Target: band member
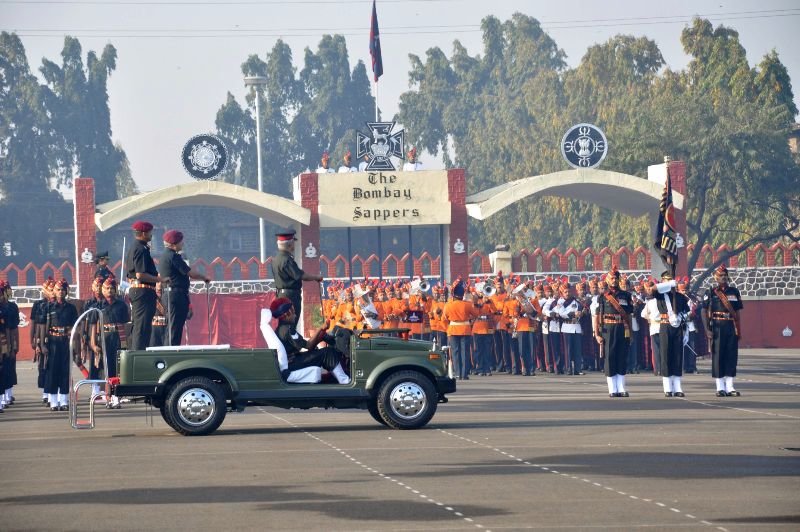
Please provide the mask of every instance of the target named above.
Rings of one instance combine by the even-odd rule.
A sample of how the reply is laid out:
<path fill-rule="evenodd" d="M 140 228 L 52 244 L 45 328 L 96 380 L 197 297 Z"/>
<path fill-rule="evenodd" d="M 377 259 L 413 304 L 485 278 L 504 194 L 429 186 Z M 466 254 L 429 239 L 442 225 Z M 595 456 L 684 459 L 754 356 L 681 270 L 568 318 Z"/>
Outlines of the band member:
<path fill-rule="evenodd" d="M 100 277 L 103 283 L 109 276 L 113 275 L 111 271 L 108 266 L 109 262 L 109 255 L 108 251 L 102 251 L 97 253 L 95 257 L 95 262 L 97 265 L 95 272 L 95 278 Z"/>
<path fill-rule="evenodd" d="M 547 336 L 548 342 L 547 351 L 549 358 L 550 373 L 556 372 L 563 375 L 565 365 L 563 356 L 560 318 L 556 310 L 560 297 L 554 285 L 556 283 L 552 282 L 546 285 L 544 289 L 546 301 L 542 306 L 542 313 L 547 319 Z"/>
<path fill-rule="evenodd" d="M 676 292 L 674 281 L 668 271 L 661 275 L 662 281 L 658 286 L 663 288 L 659 289 L 655 297 L 659 312 L 660 324 L 659 341 L 660 365 L 664 392 L 666 397 L 685 397 L 681 385 L 681 380 L 683 369 L 683 341 L 685 329 L 685 321 L 689 311 L 688 298 L 684 295 Z M 672 288 L 665 288 L 669 284 Z"/>
<path fill-rule="evenodd" d="M 286 350 L 288 361 L 288 369 L 282 371 L 282 376 L 285 380 L 292 371 L 312 366 L 322 367 L 331 372 L 340 384 L 348 384 L 352 381 L 343 368 L 341 363 L 344 357 L 343 353 L 331 345 L 336 341 L 331 335 L 326 334 L 327 325 L 322 327 L 311 340 L 306 340 L 296 331 L 293 305 L 288 298 L 278 297 L 269 305 L 273 316 L 279 320 L 276 334 Z M 329 347 L 319 348 L 318 344 L 323 341 L 328 342 Z"/>
<path fill-rule="evenodd" d="M 210 283 L 210 278 L 203 274 L 193 271 L 180 254 L 184 246 L 183 233 L 176 230 L 171 230 L 164 233 L 163 239 L 165 250 L 159 262 L 159 275 L 163 278 L 169 280 L 167 287 L 161 290 L 167 294 L 166 299 L 167 322 L 169 330 L 167 345 L 180 346 L 189 309 L 189 291 L 190 279 L 202 281 L 206 284 Z"/>
<path fill-rule="evenodd" d="M 606 276 L 607 289 L 603 295 L 598 297 L 598 306 L 593 325 L 595 338 L 600 346 L 603 354 L 605 370 L 610 397 L 629 397 L 629 393 L 625 389 L 625 378 L 630 337 L 630 315 L 632 310 L 630 294 L 619 289 L 620 274 L 615 266 Z"/>
<path fill-rule="evenodd" d="M 447 341 L 447 337 L 446 333 L 448 324 L 443 317 L 444 307 L 447 302 L 448 294 L 446 287 L 434 287 L 433 291 L 436 299 L 431 308 L 430 313 L 430 319 L 433 338 L 436 345 L 441 346 L 446 345 Z M 490 359 L 490 365 L 495 362 Z"/>
<path fill-rule="evenodd" d="M 129 320 L 130 315 L 128 307 L 122 299 L 117 296 L 117 286 L 115 278 L 111 276 L 104 281 L 102 291 L 104 298 L 100 308 L 103 315 L 103 325 L 101 331 L 99 321 L 96 325 L 98 334 L 92 335 L 93 341 L 92 351 L 96 354 L 91 367 L 97 372 L 102 367 L 106 367 L 106 378 L 117 377 L 117 354 L 119 350 L 126 348 L 125 325 Z M 111 401 L 106 404 L 107 408 L 119 409 L 121 406 L 118 396 L 112 396 Z"/>
<path fill-rule="evenodd" d="M 655 281 L 652 279 L 645 284 L 645 300 L 640 315 L 648 324 L 648 328 L 651 358 L 650 362 L 654 375 L 658 376 L 661 375 L 660 360 L 661 360 L 659 347 L 660 341 L 660 332 L 661 326 L 660 319 L 660 313 L 656 297 L 657 293 Z"/>
<path fill-rule="evenodd" d="M 494 361 L 493 348 L 493 336 L 494 338 L 493 320 L 495 309 L 492 301 L 479 291 L 477 291 L 474 305 L 477 310 L 478 314 L 472 326 L 472 331 L 475 346 L 474 355 L 475 369 L 480 376 L 492 375 L 491 366 Z"/>
<path fill-rule="evenodd" d="M 316 174 L 334 173 L 333 169 L 329 167 L 330 158 L 329 154 L 326 149 L 321 156 L 320 165 L 316 170 Z"/>
<path fill-rule="evenodd" d="M 19 349 L 19 309 L 15 302 L 11 301 L 12 289 L 8 282 L 3 280 L 0 284 L 0 413 L 4 407 L 14 403 L 14 398 L 12 392 L 13 386 L 17 384 L 16 360 Z"/>
<path fill-rule="evenodd" d="M 274 279 L 278 297 L 284 297 L 289 299 L 296 310 L 294 316 L 296 327 L 302 307 L 302 281 L 308 281 L 322 282 L 323 277 L 319 275 L 308 274 L 301 270 L 295 261 L 294 256 L 296 238 L 295 237 L 296 231 L 291 228 L 279 230 L 276 234 L 278 251 L 271 264 Z"/>
<path fill-rule="evenodd" d="M 738 359 L 738 344 L 741 336 L 740 312 L 743 307 L 743 303 L 738 289 L 730 285 L 728 271 L 724 265 L 720 265 L 714 272 L 714 278 L 717 285 L 705 293 L 703 300 L 703 321 L 712 356 L 712 377 L 716 379 L 716 396 L 721 397 L 742 395 L 734 388 Z"/>
<path fill-rule="evenodd" d="M 152 239 L 153 224 L 143 221 L 137 221 L 132 226 L 135 240 L 126 258 L 125 265 L 126 274 L 130 285 L 128 292 L 132 310 L 132 320 L 133 324 L 129 346 L 131 350 L 143 350 L 147 348 L 149 343 L 152 325 L 152 320 L 156 310 L 156 284 L 162 282 L 150 253 L 149 243 Z"/>
<path fill-rule="evenodd" d="M 510 371 L 510 346 L 511 342 L 510 335 L 508 331 L 508 322 L 507 317 L 503 314 L 503 310 L 505 303 L 508 298 L 508 294 L 506 290 L 502 271 L 499 271 L 495 282 L 496 292 L 490 299 L 495 309 L 494 334 L 494 352 L 495 358 L 494 362 L 496 370 L 501 373 Z"/>
<path fill-rule="evenodd" d="M 472 332 L 471 321 L 478 317 L 478 312 L 471 302 L 464 301 L 465 285 L 461 280 L 456 280 L 452 291 L 453 299 L 446 304 L 443 313 L 443 318 L 449 322 L 447 333 L 448 337 L 448 344 L 451 348 L 451 354 L 458 377 L 462 380 L 467 380 L 469 375 L 470 345 Z"/>
<path fill-rule="evenodd" d="M 78 317 L 77 308 L 67 300 L 69 283 L 63 278 L 54 287 L 55 300 L 49 307 L 47 344 L 48 342 L 48 351 L 44 391 L 47 393 L 51 411 L 68 410 L 68 397 L 70 365 L 69 354 L 69 346 L 71 331 Z"/>
<path fill-rule="evenodd" d="M 567 372 L 572 375 L 583 375 L 582 334 L 582 330 L 580 322 L 583 311 L 582 305 L 577 298 L 575 288 L 566 283 L 561 286 L 563 301 L 555 308 L 562 321 L 561 330 L 566 348 L 567 354 L 566 358 L 570 361 L 570 367 L 567 367 Z"/>
<path fill-rule="evenodd" d="M 47 339 L 47 326 L 49 315 L 49 307 L 52 300 L 53 300 L 52 291 L 55 282 L 52 278 L 48 278 L 43 284 L 41 290 L 41 298 L 34 302 L 31 311 L 31 320 L 30 343 L 33 348 L 33 363 L 37 364 L 37 387 L 42 389 L 42 404 L 48 404 L 49 400 L 48 395 L 44 392 L 45 382 L 45 371 L 47 360 L 49 353 Z"/>
<path fill-rule="evenodd" d="M 349 149 L 343 156 L 343 165 L 338 168 L 338 173 L 345 173 L 356 172 L 357 168 L 352 166 L 352 154 Z"/>

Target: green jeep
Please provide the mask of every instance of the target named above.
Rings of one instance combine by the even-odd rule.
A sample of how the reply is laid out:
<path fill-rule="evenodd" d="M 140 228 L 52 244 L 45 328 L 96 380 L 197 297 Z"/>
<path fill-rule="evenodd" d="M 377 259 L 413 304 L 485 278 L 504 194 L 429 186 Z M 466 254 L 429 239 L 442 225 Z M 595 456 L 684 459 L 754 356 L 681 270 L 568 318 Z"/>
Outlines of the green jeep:
<path fill-rule="evenodd" d="M 182 435 L 205 435 L 214 432 L 222 423 L 228 411 L 241 411 L 248 406 L 272 406 L 284 408 L 349 408 L 366 409 L 378 422 L 395 429 L 415 429 L 425 426 L 433 416 L 439 403 L 447 402 L 446 394 L 456 392 L 456 387 L 446 350 L 429 342 L 373 335 L 366 331 L 351 338 L 348 370 L 352 383 L 345 385 L 330 383 L 302 384 L 288 383 L 282 380 L 275 349 L 244 349 L 213 346 L 186 346 L 143 351 L 120 351 L 118 355 L 118 379 L 111 379 L 112 393 L 118 396 L 138 398 L 158 408 L 167 424 Z M 74 428 L 90 428 L 86 422 L 78 422 L 76 404 L 70 413 Z M 79 386 L 90 381 L 82 381 L 75 385 L 73 392 L 76 397 Z M 93 427 L 93 396 L 90 423 Z"/>

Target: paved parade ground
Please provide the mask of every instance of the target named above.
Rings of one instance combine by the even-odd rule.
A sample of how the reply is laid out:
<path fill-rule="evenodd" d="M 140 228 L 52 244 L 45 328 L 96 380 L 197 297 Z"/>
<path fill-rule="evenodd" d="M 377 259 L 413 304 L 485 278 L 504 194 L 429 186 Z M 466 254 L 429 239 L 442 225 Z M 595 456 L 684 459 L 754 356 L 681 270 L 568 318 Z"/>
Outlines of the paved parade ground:
<path fill-rule="evenodd" d="M 799 530 L 800 518 L 800 352 L 785 350 L 742 351 L 737 384 L 742 398 L 715 398 L 708 359 L 699 362 L 700 375 L 684 376 L 685 399 L 663 397 L 660 379 L 644 373 L 628 377 L 629 398 L 608 398 L 603 374 L 475 377 L 463 382 L 424 430 L 394 431 L 375 423 L 366 411 L 307 411 L 254 408 L 229 416 L 213 436 L 186 438 L 172 431 L 158 416 L 150 423 L 144 405 L 125 405 L 122 411 L 101 411 L 94 431 L 71 430 L 66 412 L 52 413 L 38 402 L 33 368 L 21 362 L 15 403 L 0 418 L 0 529 L 5 530 L 501 530 Z"/>

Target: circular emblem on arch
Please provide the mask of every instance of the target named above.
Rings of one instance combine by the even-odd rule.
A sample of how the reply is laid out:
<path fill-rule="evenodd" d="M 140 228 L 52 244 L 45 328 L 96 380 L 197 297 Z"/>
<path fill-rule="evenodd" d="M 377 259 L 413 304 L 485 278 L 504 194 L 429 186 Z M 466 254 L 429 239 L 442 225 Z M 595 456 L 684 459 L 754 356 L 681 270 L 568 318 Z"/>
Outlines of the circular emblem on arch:
<path fill-rule="evenodd" d="M 607 155 L 608 147 L 606 138 L 602 130 L 592 124 L 583 123 L 572 126 L 566 133 L 561 142 L 561 153 L 570 166 L 577 168 L 593 168 L 599 166 Z"/>
<path fill-rule="evenodd" d="M 202 134 L 193 137 L 187 142 L 182 151 L 182 161 L 184 169 L 194 178 L 200 180 L 213 180 L 226 168 L 228 161 L 227 150 L 222 140 L 218 136 L 207 134 Z"/>

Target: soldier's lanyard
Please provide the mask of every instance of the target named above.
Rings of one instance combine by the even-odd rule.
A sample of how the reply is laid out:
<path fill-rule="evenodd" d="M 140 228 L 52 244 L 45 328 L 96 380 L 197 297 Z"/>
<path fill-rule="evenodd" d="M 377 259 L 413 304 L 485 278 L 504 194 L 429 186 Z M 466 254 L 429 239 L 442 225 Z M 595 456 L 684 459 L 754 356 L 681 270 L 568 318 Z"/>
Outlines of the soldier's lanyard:
<path fill-rule="evenodd" d="M 739 335 L 739 327 L 738 316 L 732 306 L 726 294 L 725 294 L 720 287 L 713 289 L 722 304 L 725 308 L 728 313 L 732 316 L 734 322 L 735 332 L 738 337 Z"/>

